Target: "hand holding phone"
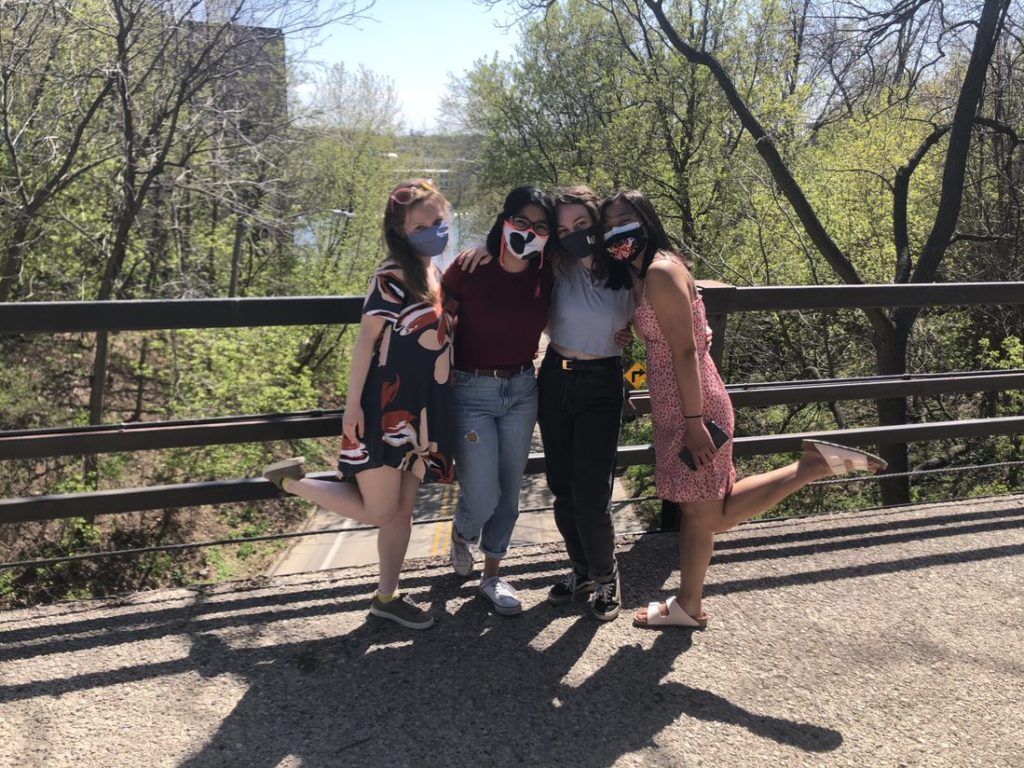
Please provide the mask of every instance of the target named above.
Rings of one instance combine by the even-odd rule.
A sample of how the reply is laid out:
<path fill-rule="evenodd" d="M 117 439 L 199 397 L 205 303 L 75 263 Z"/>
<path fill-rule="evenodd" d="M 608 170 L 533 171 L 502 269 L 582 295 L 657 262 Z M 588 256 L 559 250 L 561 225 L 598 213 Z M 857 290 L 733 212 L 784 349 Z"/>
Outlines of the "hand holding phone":
<path fill-rule="evenodd" d="M 705 418 L 704 423 L 712 440 L 714 447 L 718 449 L 732 438 L 718 425 L 713 420 Z M 682 462 L 693 471 L 699 469 L 689 448 L 684 446 L 680 452 L 679 457 Z"/>

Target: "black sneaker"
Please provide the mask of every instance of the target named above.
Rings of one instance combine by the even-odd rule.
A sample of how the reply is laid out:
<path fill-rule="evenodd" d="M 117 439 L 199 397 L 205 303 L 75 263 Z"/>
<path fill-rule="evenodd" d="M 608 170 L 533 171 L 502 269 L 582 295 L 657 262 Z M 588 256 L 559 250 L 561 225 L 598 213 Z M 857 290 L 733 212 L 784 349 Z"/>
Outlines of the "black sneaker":
<path fill-rule="evenodd" d="M 547 600 L 551 605 L 562 605 L 577 600 L 594 591 L 596 585 L 594 581 L 585 576 L 578 574 L 573 569 L 564 579 L 553 586 L 548 593 Z"/>
<path fill-rule="evenodd" d="M 595 617 L 603 621 L 609 621 L 614 619 L 619 615 L 621 607 L 619 596 L 619 579 L 617 575 L 612 581 L 595 585 L 594 597 L 591 607 L 592 612 Z"/>

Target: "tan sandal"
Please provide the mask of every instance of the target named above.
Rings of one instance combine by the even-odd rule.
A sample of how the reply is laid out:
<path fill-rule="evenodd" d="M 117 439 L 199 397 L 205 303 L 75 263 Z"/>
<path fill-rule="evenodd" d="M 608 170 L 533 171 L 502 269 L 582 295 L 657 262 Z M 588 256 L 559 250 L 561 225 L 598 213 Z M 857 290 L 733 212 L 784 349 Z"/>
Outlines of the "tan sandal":
<path fill-rule="evenodd" d="M 639 616 L 634 616 L 634 626 L 645 627 L 678 626 L 696 631 L 704 630 L 707 625 L 707 615 L 703 614 L 697 618 L 693 617 L 679 605 L 676 597 L 672 596 L 663 603 L 667 609 L 667 614 L 662 614 L 660 609 L 661 603 L 655 601 L 648 604 L 645 621 L 641 621 Z"/>
<path fill-rule="evenodd" d="M 826 461 L 833 475 L 837 476 L 858 471 L 865 471 L 874 474 L 887 468 L 887 462 L 879 457 L 867 452 L 820 440 L 802 440 L 802 449 L 813 449 Z"/>

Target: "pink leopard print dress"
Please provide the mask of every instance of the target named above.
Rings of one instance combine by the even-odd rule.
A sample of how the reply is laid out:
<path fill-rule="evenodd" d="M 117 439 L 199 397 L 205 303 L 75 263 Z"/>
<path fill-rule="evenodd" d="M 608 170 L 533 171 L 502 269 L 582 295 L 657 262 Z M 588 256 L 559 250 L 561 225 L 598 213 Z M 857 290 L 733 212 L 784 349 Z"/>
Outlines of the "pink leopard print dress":
<path fill-rule="evenodd" d="M 670 349 L 655 314 L 644 293 L 635 308 L 634 321 L 638 332 L 645 341 L 656 461 L 655 480 L 658 496 L 666 500 L 677 502 L 723 499 L 731 492 L 736 477 L 732 461 L 732 441 L 727 442 L 716 454 L 713 463 L 694 472 L 680 460 L 678 454 L 682 448 L 687 422 L 684 418 Z M 693 303 L 694 334 L 698 347 L 704 415 L 714 421 L 730 435 L 734 434 L 734 417 L 730 399 L 717 369 L 710 355 L 706 334 L 706 313 L 699 291 Z M 659 252 L 655 260 L 667 259 L 683 264 L 677 257 Z"/>

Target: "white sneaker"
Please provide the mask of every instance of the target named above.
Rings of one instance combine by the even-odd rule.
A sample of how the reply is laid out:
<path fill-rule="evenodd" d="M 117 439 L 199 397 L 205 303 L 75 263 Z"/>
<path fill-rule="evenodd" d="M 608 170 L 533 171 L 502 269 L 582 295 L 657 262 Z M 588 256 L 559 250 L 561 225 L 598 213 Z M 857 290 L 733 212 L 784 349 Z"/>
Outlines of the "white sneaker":
<path fill-rule="evenodd" d="M 461 538 L 453 529 L 449 553 L 451 565 L 457 574 L 464 577 L 468 576 L 472 573 L 474 566 L 474 558 L 467 541 Z"/>
<path fill-rule="evenodd" d="M 491 600 L 497 613 L 508 616 L 517 614 L 522 611 L 522 604 L 518 599 L 514 590 L 508 583 L 497 576 L 482 578 L 478 589 L 480 593 Z"/>

